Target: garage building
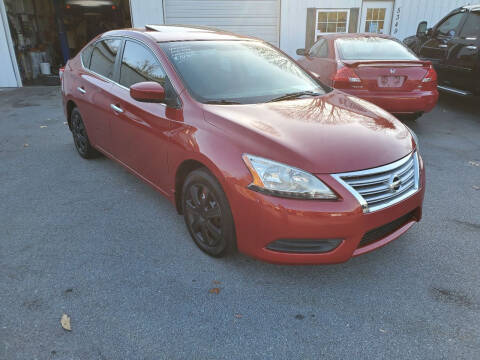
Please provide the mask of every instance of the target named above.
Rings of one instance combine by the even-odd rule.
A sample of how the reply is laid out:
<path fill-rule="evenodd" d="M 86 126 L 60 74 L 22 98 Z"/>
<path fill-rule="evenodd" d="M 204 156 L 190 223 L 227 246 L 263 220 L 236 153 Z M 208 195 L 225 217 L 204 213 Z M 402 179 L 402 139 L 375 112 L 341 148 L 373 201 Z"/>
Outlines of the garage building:
<path fill-rule="evenodd" d="M 16 87 L 24 84 L 55 83 L 57 70 L 69 57 L 73 56 L 92 37 L 108 29 L 134 26 L 142 27 L 148 24 L 185 24 L 210 26 L 246 35 L 259 37 L 279 47 L 290 55 L 295 56 L 295 49 L 311 45 L 320 34 L 335 32 L 374 32 L 390 34 L 400 39 L 415 33 L 417 24 L 426 19 L 431 26 L 453 9 L 467 3 L 459 0 L 247 0 L 0 0 L 0 63 L 2 67 L 0 74 L 0 87 Z M 53 75 L 42 74 L 42 70 L 46 73 L 49 65 Z"/>

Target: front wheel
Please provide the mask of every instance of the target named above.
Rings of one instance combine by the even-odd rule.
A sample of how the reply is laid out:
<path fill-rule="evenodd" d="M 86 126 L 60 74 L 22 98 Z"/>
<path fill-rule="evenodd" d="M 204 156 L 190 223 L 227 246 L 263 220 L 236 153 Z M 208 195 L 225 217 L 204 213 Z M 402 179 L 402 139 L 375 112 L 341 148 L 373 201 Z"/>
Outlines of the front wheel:
<path fill-rule="evenodd" d="M 199 169 L 190 173 L 187 177 L 184 184 L 182 194 L 182 203 L 185 222 L 191 236 L 197 246 L 208 255 L 216 257 L 221 257 L 234 252 L 236 248 L 236 243 L 234 223 L 229 204 L 227 199 L 218 181 L 205 169 Z"/>

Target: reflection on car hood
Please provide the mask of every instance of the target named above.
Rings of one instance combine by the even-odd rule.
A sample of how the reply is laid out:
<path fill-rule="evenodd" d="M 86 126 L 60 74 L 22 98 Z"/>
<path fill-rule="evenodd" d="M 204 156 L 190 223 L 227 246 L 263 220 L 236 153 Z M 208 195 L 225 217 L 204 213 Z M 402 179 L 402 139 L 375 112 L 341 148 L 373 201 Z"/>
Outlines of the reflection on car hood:
<path fill-rule="evenodd" d="M 250 105 L 205 105 L 205 120 L 222 129 L 232 137 L 243 152 L 265 157 L 316 173 L 334 173 L 360 170 L 388 164 L 405 156 L 413 151 L 414 143 L 410 134 L 406 127 L 387 112 L 368 102 L 335 90 L 326 95 L 319 97 Z"/>

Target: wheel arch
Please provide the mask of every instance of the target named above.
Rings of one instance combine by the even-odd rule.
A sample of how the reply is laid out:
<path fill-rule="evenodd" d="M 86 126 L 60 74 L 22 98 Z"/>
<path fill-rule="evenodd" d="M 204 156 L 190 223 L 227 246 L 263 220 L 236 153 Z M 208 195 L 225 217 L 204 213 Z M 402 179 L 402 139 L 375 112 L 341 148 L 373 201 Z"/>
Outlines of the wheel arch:
<path fill-rule="evenodd" d="M 76 103 L 72 100 L 68 100 L 66 105 L 67 117 L 67 122 L 70 130 L 72 129 L 71 124 L 71 114 L 73 110 L 73 109 L 77 107 Z"/>
<path fill-rule="evenodd" d="M 174 199 L 176 208 L 178 213 L 181 214 L 183 213 L 182 209 L 182 205 L 181 201 L 183 184 L 188 175 L 193 171 L 198 169 L 203 168 L 210 172 L 214 178 L 218 181 L 223 190 L 225 194 L 227 193 L 224 184 L 224 178 L 222 172 L 207 158 L 191 158 L 183 160 L 176 168 L 175 174 L 174 185 Z"/>

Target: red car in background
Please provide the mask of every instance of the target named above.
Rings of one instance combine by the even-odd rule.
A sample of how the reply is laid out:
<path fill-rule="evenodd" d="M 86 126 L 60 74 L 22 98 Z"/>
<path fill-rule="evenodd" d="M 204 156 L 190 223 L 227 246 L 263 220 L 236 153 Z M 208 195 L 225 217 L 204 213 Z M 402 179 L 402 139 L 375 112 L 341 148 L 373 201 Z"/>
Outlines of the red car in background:
<path fill-rule="evenodd" d="M 402 43 L 390 36 L 374 34 L 327 34 L 320 37 L 316 43 L 308 50 L 302 49 L 297 50 L 297 55 L 303 55 L 298 61 L 304 68 L 308 70 L 323 83 L 350 94 L 371 102 L 396 115 L 406 115 L 410 118 L 416 118 L 433 109 L 438 100 L 437 75 L 430 61 L 422 61 Z"/>
<path fill-rule="evenodd" d="M 425 184 L 424 169 L 415 134 L 389 113 L 370 103 L 321 84 L 289 57 L 264 41 L 214 30 L 174 26 L 152 26 L 144 29 L 110 31 L 94 39 L 76 56 L 67 63 L 62 75 L 63 106 L 77 151 L 84 158 L 91 158 L 101 153 L 116 161 L 167 197 L 184 218 L 192 239 L 199 248 L 211 256 L 221 256 L 236 250 L 269 262 L 295 264 L 339 263 L 378 248 L 397 238 L 421 219 Z"/>

